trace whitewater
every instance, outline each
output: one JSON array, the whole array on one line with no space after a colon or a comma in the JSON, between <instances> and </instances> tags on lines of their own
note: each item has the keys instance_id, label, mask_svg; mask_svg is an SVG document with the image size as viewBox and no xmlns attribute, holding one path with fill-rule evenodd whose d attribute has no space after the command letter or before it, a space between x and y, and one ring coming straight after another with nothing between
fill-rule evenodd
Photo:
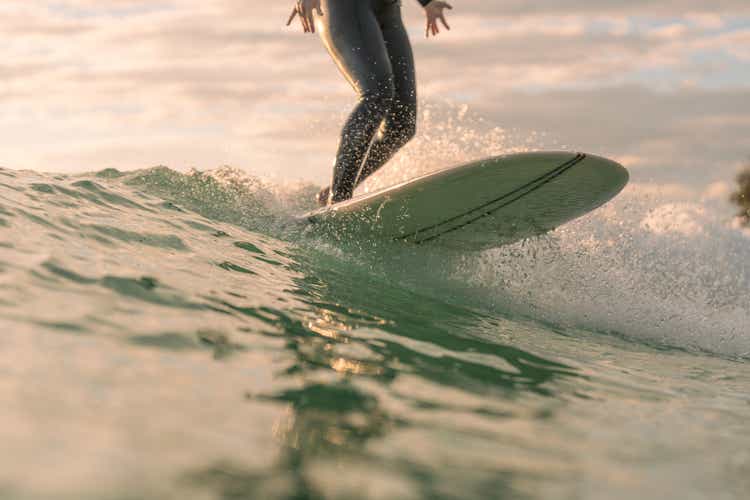
<instances>
[{"instance_id":1,"label":"whitewater","mask_svg":"<svg viewBox=\"0 0 750 500\"><path fill-rule=\"evenodd\" d=\"M701 498L744 499L750 490L750 234L734 222L721 187L693 196L680 187L634 182L608 205L543 237L480 253L458 254L427 246L356 244L346 246L321 240L293 220L306 209L319 186L273 181L227 167L204 173L160 167L123 172L112 169L69 175L0 169L0 438L0 499L440 498L534 498L557 499ZM400 179L374 178L368 188Z\"/></svg>"}]
</instances>

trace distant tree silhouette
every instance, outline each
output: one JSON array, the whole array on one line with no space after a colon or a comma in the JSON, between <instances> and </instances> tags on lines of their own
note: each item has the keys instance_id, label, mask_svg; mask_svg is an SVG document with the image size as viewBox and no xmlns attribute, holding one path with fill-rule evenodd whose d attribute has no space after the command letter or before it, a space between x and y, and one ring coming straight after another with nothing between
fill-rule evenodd
<instances>
[{"instance_id":1,"label":"distant tree silhouette","mask_svg":"<svg viewBox=\"0 0 750 500\"><path fill-rule=\"evenodd\" d=\"M731 197L731 201L737 204L740 209L739 216L745 226L750 226L750 163L747 164L737 177L738 189Z\"/></svg>"}]
</instances>

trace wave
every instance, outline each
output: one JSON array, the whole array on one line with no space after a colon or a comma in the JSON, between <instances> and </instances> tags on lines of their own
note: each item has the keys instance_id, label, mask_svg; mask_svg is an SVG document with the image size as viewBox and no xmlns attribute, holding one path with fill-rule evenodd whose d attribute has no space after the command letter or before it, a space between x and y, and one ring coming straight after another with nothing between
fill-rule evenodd
<instances>
[{"instance_id":1,"label":"wave","mask_svg":"<svg viewBox=\"0 0 750 500\"><path fill-rule=\"evenodd\" d=\"M690 191L634 183L610 204L543 237L480 253L459 255L427 246L417 248L346 248L309 238L290 223L294 216L310 208L318 186L308 183L277 183L226 166L213 171L181 173L162 166L125 173L110 169L92 174L61 176L3 170L4 186L14 189L30 188L35 208L17 206L15 211L44 227L69 233L66 237L128 242L135 240L160 252L184 251L185 227L175 228L172 235L131 229L126 221L132 211L156 210L167 224L169 212L195 212L207 221L192 220L191 225L227 223L327 254L402 284L471 307L480 307L497 313L522 315L535 320L612 334L634 341L738 357L750 357L750 276L746 264L750 259L749 236L731 223L731 208L714 197L698 198ZM79 200L110 211L107 223L72 224ZM0 211L0 225L12 210ZM379 176L374 182L387 183L393 180Z\"/></svg>"}]
</instances>

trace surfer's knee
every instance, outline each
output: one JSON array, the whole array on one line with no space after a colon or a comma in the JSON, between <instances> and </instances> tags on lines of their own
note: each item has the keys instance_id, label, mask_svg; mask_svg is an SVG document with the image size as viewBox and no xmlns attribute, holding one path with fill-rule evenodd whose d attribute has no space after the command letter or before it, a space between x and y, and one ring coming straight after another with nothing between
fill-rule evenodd
<instances>
[{"instance_id":1,"label":"surfer's knee","mask_svg":"<svg viewBox=\"0 0 750 500\"><path fill-rule=\"evenodd\" d=\"M384 119L390 113L395 101L395 86L392 77L390 78L384 78L378 81L368 89L365 89L361 94L360 99L369 107L372 114L377 118Z\"/></svg>"},{"instance_id":2,"label":"surfer's knee","mask_svg":"<svg viewBox=\"0 0 750 500\"><path fill-rule=\"evenodd\" d=\"M403 105L397 101L394 105L386 125L385 133L391 136L390 140L400 148L409 142L415 137L417 129L416 124L416 112L411 107Z\"/></svg>"}]
</instances>

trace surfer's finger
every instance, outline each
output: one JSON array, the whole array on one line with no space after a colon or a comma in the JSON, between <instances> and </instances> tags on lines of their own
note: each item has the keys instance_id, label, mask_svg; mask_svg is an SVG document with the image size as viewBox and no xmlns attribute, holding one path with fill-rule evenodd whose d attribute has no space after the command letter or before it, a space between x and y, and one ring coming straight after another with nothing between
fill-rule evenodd
<instances>
[{"instance_id":1,"label":"surfer's finger","mask_svg":"<svg viewBox=\"0 0 750 500\"><path fill-rule=\"evenodd\" d=\"M441 14L439 18L440 20L447 30L449 30L451 29L446 20L444 16L444 15Z\"/></svg>"},{"instance_id":2,"label":"surfer's finger","mask_svg":"<svg viewBox=\"0 0 750 500\"><path fill-rule=\"evenodd\" d=\"M289 26L292 22L295 17L298 13L297 9L295 6L292 10L291 14L286 24L286 26Z\"/></svg>"},{"instance_id":3,"label":"surfer's finger","mask_svg":"<svg viewBox=\"0 0 750 500\"><path fill-rule=\"evenodd\" d=\"M430 24L430 23L428 20L426 24L425 37L428 38L429 38Z\"/></svg>"},{"instance_id":4,"label":"surfer's finger","mask_svg":"<svg viewBox=\"0 0 750 500\"><path fill-rule=\"evenodd\" d=\"M314 8L309 8L305 10L305 17L311 33L315 33Z\"/></svg>"},{"instance_id":5,"label":"surfer's finger","mask_svg":"<svg viewBox=\"0 0 750 500\"><path fill-rule=\"evenodd\" d=\"M297 16L299 20L304 32L308 32L309 29L305 21L304 10L303 8L299 3L296 8Z\"/></svg>"},{"instance_id":6,"label":"surfer's finger","mask_svg":"<svg viewBox=\"0 0 750 500\"><path fill-rule=\"evenodd\" d=\"M308 13L308 18L307 18L311 33L315 33L315 24L312 11Z\"/></svg>"}]
</instances>

